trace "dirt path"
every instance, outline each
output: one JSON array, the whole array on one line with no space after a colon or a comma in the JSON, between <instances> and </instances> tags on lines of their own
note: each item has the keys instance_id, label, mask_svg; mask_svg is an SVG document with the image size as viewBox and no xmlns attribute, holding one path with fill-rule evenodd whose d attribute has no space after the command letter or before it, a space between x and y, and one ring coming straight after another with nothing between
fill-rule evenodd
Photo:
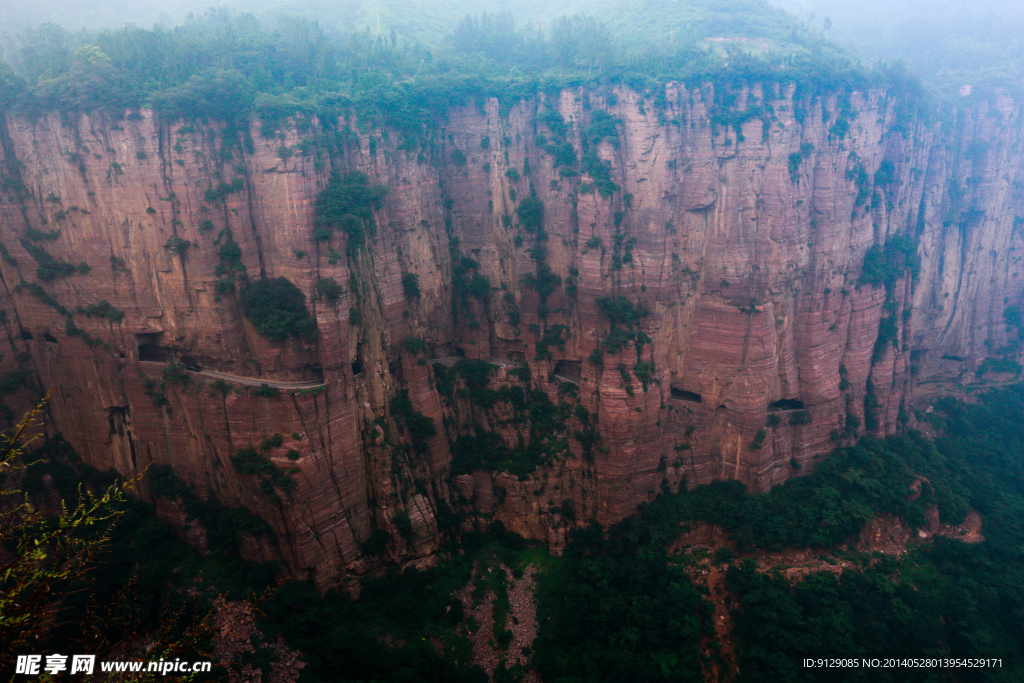
<instances>
[{"instance_id":1,"label":"dirt path","mask_svg":"<svg viewBox=\"0 0 1024 683\"><path fill-rule=\"evenodd\" d=\"M707 636L702 639L701 650L707 661L702 673L705 681L729 683L737 679L739 672L736 658L733 612L740 604L728 590L726 574L730 565L752 556L760 572L780 571L788 581L796 582L813 573L828 572L839 575L860 565L843 557L849 550L898 556L907 552L909 546L928 542L935 536L954 538L967 543L983 542L981 515L972 509L960 525L939 524L937 509L928 510L928 525L915 533L896 516L889 514L879 515L864 526L857 543L832 549L814 548L788 548L778 551L757 550L751 553L739 553L729 562L715 563L712 558L720 548L733 548L732 542L722 528L708 524L699 524L679 537L668 549L670 556L690 556L685 562L687 572L695 585L707 587L707 596L713 607L712 616L715 637Z\"/></svg>"}]
</instances>

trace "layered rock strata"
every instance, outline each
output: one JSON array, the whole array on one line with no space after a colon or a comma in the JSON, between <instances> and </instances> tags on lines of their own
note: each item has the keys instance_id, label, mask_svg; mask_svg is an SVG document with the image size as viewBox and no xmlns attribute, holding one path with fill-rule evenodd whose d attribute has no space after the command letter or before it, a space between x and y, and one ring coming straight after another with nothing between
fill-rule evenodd
<instances>
[{"instance_id":1,"label":"layered rock strata","mask_svg":"<svg viewBox=\"0 0 1024 683\"><path fill-rule=\"evenodd\" d=\"M859 434L896 431L919 383L1009 378L1019 355L1023 208L1020 109L1005 98L965 103L949 123L914 118L883 92L807 100L788 88L742 90L726 111L713 89L670 85L657 97L621 88L599 92L568 90L501 108L497 99L450 111L443 122L414 136L343 121L293 120L283 131L158 122L147 110L117 121L97 115L71 120L8 116L3 136L4 190L0 211L3 371L25 372L7 402L19 410L39 389L52 390L52 423L90 464L131 474L149 465L168 466L197 496L258 514L274 534L245 534L244 550L254 559L281 559L292 573L332 587L390 561L427 563L460 517L483 528L496 519L511 530L561 546L573 525L620 520L662 490L736 477L759 491L811 469L817 458ZM388 189L364 245L313 238L315 201L332 176L352 171ZM286 278L304 292L319 329L317 338L274 342L260 336L241 310L238 291L259 278ZM171 357L247 379L323 382L313 390L261 391L192 373L166 376L160 362ZM232 456L250 446L295 483L285 486L240 468ZM504 360L478 392L448 359ZM437 433L414 439L392 400L400 391ZM902 235L914 241L922 263L917 276L891 247ZM890 270L883 280L865 273L865 258L872 246ZM523 462L481 465L476 454L511 452ZM316 294L321 277L342 285L336 300Z\"/></svg>"}]
</instances>

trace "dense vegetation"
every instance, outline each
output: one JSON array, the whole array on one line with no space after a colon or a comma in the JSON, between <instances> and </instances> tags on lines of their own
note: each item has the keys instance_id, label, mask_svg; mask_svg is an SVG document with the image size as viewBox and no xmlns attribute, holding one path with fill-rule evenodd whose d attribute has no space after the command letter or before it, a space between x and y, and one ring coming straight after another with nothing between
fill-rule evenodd
<instances>
[{"instance_id":1,"label":"dense vegetation","mask_svg":"<svg viewBox=\"0 0 1024 683\"><path fill-rule=\"evenodd\" d=\"M441 363L434 364L434 382L447 407L456 414L465 413L467 426L456 433L450 444L452 455L452 473L463 474L479 470L512 473L523 479L545 464L570 455L569 435L584 444L585 457L590 457L590 448L596 439L596 432L589 427L589 414L579 404L576 386L568 384L561 385L557 402L553 402L545 391L530 386L529 367L514 369L523 385L503 386L496 389L490 387L490 379L496 367L485 361L461 359L449 369ZM497 425L511 427L515 434L515 444L509 445L501 434L492 428ZM583 429L571 430L570 423L574 419Z\"/></svg>"},{"instance_id":2,"label":"dense vegetation","mask_svg":"<svg viewBox=\"0 0 1024 683\"><path fill-rule=\"evenodd\" d=\"M599 17L579 15L558 18L545 33L534 26L517 27L508 14L466 18L444 40L429 46L388 36L326 34L314 21L292 17L260 22L252 16L213 12L174 28L127 28L69 33L52 24L24 30L5 42L2 58L14 68L0 67L0 108L19 106L32 111L55 110L69 114L101 108L121 114L125 108L150 104L165 120L209 118L236 123L253 112L274 129L288 114L318 114L327 120L347 111L417 136L425 122L435 121L451 105L497 95L505 108L520 98L557 87L622 82L643 90L672 78L692 82L716 81L728 85L755 81L796 83L809 95L884 83L883 74L865 70L784 15L755 0L731 0L729 8L703 0L690 0L681 7L664 8L673 21L660 25L652 42L636 45L629 36L636 27L603 23ZM729 49L708 49L707 36L767 37L768 43L723 42Z\"/></svg>"},{"instance_id":3,"label":"dense vegetation","mask_svg":"<svg viewBox=\"0 0 1024 683\"><path fill-rule=\"evenodd\" d=\"M930 479L944 520L956 522L968 504L982 513L986 542L970 545L943 538L916 546L903 558L858 557L862 571L846 571L839 577L822 572L795 584L754 571L746 564L730 569L729 582L743 600L743 614L737 633L745 643L740 664L748 681L785 671L790 680L840 680L825 673L801 672L798 658L812 652L843 652L853 656L899 653L908 656L966 657L971 656L1005 657L1002 669L957 672L958 681L1019 681L1024 633L1021 617L1024 612L1024 545L1024 523L1024 465L1019 457L1024 446L1024 391L1018 386L993 392L977 405L944 400L938 406L945 415L946 436L921 448L928 461L917 464L931 470ZM846 670L842 681L936 680L936 671L856 672ZM906 438L885 441L885 455L899 459ZM943 501L954 501L953 508L943 508ZM847 478L862 472L850 469Z\"/></svg>"},{"instance_id":4,"label":"dense vegetation","mask_svg":"<svg viewBox=\"0 0 1024 683\"><path fill-rule=\"evenodd\" d=\"M438 433L432 419L420 412L415 410L406 390L401 390L390 400L390 407L393 415L398 422L408 430L411 443L414 449L421 452L425 452L427 447L427 441Z\"/></svg>"},{"instance_id":5,"label":"dense vegetation","mask_svg":"<svg viewBox=\"0 0 1024 683\"><path fill-rule=\"evenodd\" d=\"M1024 650L1024 469L1024 391L1013 387L974 405L940 404L947 435L934 444L917 435L863 440L823 461L814 473L761 494L731 481L657 498L636 517L607 531L593 525L575 535L563 559L545 558L538 596L541 621L532 661L547 680L696 680L707 661L698 645L714 637L707 604L684 561L665 552L684 527L710 521L727 531L738 553L812 546L852 564L840 577L823 571L796 581L722 554L737 601L736 631L743 680L840 680L838 673L803 670L800 659L813 655L1004 656L1008 670L965 672L962 680L1014 680L1012 653ZM807 97L882 84L917 93L902 71L865 71L757 2L691 2L658 28L659 39L634 50L624 37L637 37L636 17L615 26L581 14L560 19L546 33L497 14L465 19L440 45L426 47L394 36L330 35L308 20L290 19L267 23L217 12L174 29L123 29L70 34L50 25L34 28L5 41L0 73L0 110L77 112L151 106L163 121L214 118L239 135L245 118L256 114L270 132L291 114L319 115L329 122L346 113L399 130L412 152L449 105L498 96L503 113L518 99L565 86L630 84L664 103L663 82L670 79L723 84L795 82ZM286 583L263 605L265 633L283 635L309 661L304 680L332 680L341 671L353 680L481 680L483 674L469 664L465 634L473 627L452 595L481 567L501 562L520 570L528 554L521 540L492 524L491 542L450 518L443 526L452 542L437 568L368 580L359 601L335 592L319 598L307 583ZM243 510L225 510L199 499L167 468L154 467L148 482L155 494L182 499L186 513L205 527L213 552L203 558L176 540L143 504L132 503L90 576L60 589L68 595L49 638L55 652L76 645L75 617L99 605L117 605L130 588L144 597L130 627L150 631L162 618L161 604L195 613L182 597L196 584L237 597L275 584L278 568L244 563L236 553L242 533L273 537L266 523ZM541 465L569 454L570 438L583 444L585 459L598 438L570 383L562 385L557 402L531 385L527 368L521 386L490 387L491 365L467 360L433 367L433 381L463 430L452 435L452 473L509 472L525 479ZM259 333L274 341L317 335L302 292L285 278L247 281L239 247L227 232L218 252L218 293L239 290L243 311ZM939 538L895 559L848 551L840 547L878 513L891 513L917 528L933 504L947 523L958 524L971 507L984 515L986 542L975 547ZM316 201L314 237L326 245L342 233L351 254L377 229L372 215L385 194L363 174L334 175ZM580 159L561 115L545 109L538 121L548 138L538 142L566 178L585 170L594 183L585 190L608 196L619 190L593 149L603 139L615 145L617 121L596 109L581 136ZM868 251L859 285L885 287L889 295L875 358L899 340L893 290L900 276L916 274L916 250L909 238L897 237ZM644 307L623 296L597 299L610 330L590 359L596 365L634 345L638 355L632 371L645 388L656 379L654 363L642 361ZM273 501L283 502L296 483L263 453L283 444L277 435L235 451L230 463ZM55 439L21 485L30 492L45 494L43 472L53 477L65 498L75 496L75 483L108 481L82 465ZM536 237L537 271L522 282L539 294L542 320L548 296L564 283L544 262L544 205L531 193L515 209L520 226ZM389 402L390 414L419 455L439 429L401 390ZM459 256L452 281L457 314L491 295L490 283L471 258ZM83 266L52 259L42 247L60 233L32 231L24 242L44 282L83 273ZM750 33L771 36L771 50L705 49L702 37ZM536 349L540 359L565 342L565 325L545 325ZM103 301L76 309L78 314L119 322L124 314ZM368 555L380 555L397 538L378 528L363 545ZM738 126L728 94L712 105L716 122ZM318 279L315 292L325 302L337 302L344 290L327 277ZM0 394L15 391L29 380L25 370L0 377ZM871 195L872 181L860 166L850 173L861 191L858 207ZM410 303L422 297L416 274L404 273L401 286ZM241 187L224 181L204 196L212 204ZM902 671L891 680L931 680L929 671ZM842 671L841 680L882 680L876 673ZM411 534L411 521L401 512L393 520L400 535ZM164 382L187 381L190 376L169 364ZM872 185L886 186L893 164L884 162ZM990 358L980 372L1021 369ZM191 245L172 237L166 249L182 257ZM146 390L159 406L168 401L151 380ZM794 182L807 149L789 160ZM426 343L409 338L404 348L420 356ZM576 520L571 501L559 510L564 520ZM1020 327L1020 312L1010 307L1006 323ZM66 310L68 333L83 335ZM630 366L618 364L630 392ZM518 434L509 444L496 428ZM266 384L255 395L277 393ZM908 495L915 481L922 495Z\"/></svg>"},{"instance_id":6,"label":"dense vegetation","mask_svg":"<svg viewBox=\"0 0 1024 683\"><path fill-rule=\"evenodd\" d=\"M757 547L774 550L792 546L833 546L858 533L863 524L880 512L894 513L914 525L923 525L926 507L937 503L946 520L960 522L968 506L963 490L951 485L932 444L919 437L908 436L883 440L865 438L855 446L838 450L822 462L812 475L790 480L766 493L744 493L744 487L736 481L717 482L678 498L666 498L663 504L672 507L669 513L690 520L703 520L718 524L730 532L740 548L748 549ZM917 476L927 477L934 484L919 499L909 500L907 491Z\"/></svg>"},{"instance_id":7,"label":"dense vegetation","mask_svg":"<svg viewBox=\"0 0 1024 683\"><path fill-rule=\"evenodd\" d=\"M728 584L739 601L734 612L741 681L934 681L943 675L935 669L899 670L808 669L801 665L804 657L1003 657L1002 669L958 671L959 681L1019 681L1024 634L1024 462L1024 387L991 392L977 405L944 400L934 421L945 426L946 435L933 443L915 435L865 440L826 459L815 473L761 494L746 494L738 483L720 483L678 495L661 495L635 519L624 522L603 539L595 529L577 535L558 572L548 573L540 605L547 617L539 633L536 661L544 674L578 680L660 680L665 671L651 670L652 664L667 661L658 651L659 616L672 608L655 598L643 612L645 628L623 640L634 615L629 608L650 571L672 571L674 563L693 560L664 557L664 548L679 535L680 525L706 520L723 526L742 554L758 549L817 546L821 558L852 565L839 575L825 571L789 581L778 571L763 571L750 559L733 559L733 552L721 552L719 560L729 562ZM941 537L915 545L902 557L857 552L839 544L857 536L864 522L883 512L895 513L913 528L925 525L924 510L937 504L943 523L959 524L970 507L981 512L986 541L972 545ZM675 661L693 661L693 636L674 645ZM687 582L674 581L671 589L649 587L648 595L685 596ZM650 633L641 657L632 658L633 647ZM913 499L910 485L919 479L921 496Z\"/></svg>"},{"instance_id":8,"label":"dense vegetation","mask_svg":"<svg viewBox=\"0 0 1024 683\"><path fill-rule=\"evenodd\" d=\"M702 681L698 648L702 634L709 630L710 606L691 582L685 568L668 563L664 538L651 535L643 519L618 525L607 539L598 525L576 535L562 563L542 581L537 603L542 619L536 643L534 661L545 680L574 681Z\"/></svg>"},{"instance_id":9,"label":"dense vegetation","mask_svg":"<svg viewBox=\"0 0 1024 683\"><path fill-rule=\"evenodd\" d=\"M316 320L310 315L305 303L305 296L297 287L284 277L270 279L265 278L247 285L241 296L242 310L259 334L275 341L282 341L291 336L312 340L317 334Z\"/></svg>"},{"instance_id":10,"label":"dense vegetation","mask_svg":"<svg viewBox=\"0 0 1024 683\"><path fill-rule=\"evenodd\" d=\"M30 645L18 640L0 643L0 650L11 655L33 648L54 652L85 651L116 660L118 648L145 638L151 655L204 660L212 659L210 611L216 598L256 601L263 636L253 636L254 652L240 655L230 666L238 673L243 662L266 667L276 658L269 646L280 633L291 646L300 648L306 663L302 681L335 681L342 669L346 680L408 680L487 681L482 672L468 664L468 643L455 630L465 623L462 608L452 594L466 584L473 569L500 562L515 567L519 559L492 538L523 549L522 541L499 528L491 535L468 534L463 540L465 556L424 572L389 573L380 579L367 581L357 602L341 591L320 597L309 583L280 581L280 568L274 564L259 565L240 559L238 546L246 533L274 542L273 532L263 520L242 508L229 509L199 498L166 466L153 466L146 475L151 493L181 502L187 518L199 522L205 530L210 552L199 554L176 537L168 524L154 516L151 506L132 499L117 501L111 509L116 519L113 527L96 523L87 536L110 538L93 545L82 572L46 588L64 599L42 628L25 632L42 635ZM14 485L39 500L49 500L53 486L71 504L87 491L103 491L115 478L84 465L60 437L47 442L19 481L0 479L5 491ZM232 461L245 468L257 458L240 451ZM188 680L222 680L224 669ZM434 638L445 644L443 653L435 650ZM264 443L278 443L272 435Z\"/></svg>"},{"instance_id":11,"label":"dense vegetation","mask_svg":"<svg viewBox=\"0 0 1024 683\"><path fill-rule=\"evenodd\" d=\"M903 235L897 235L886 241L885 246L874 245L866 252L862 274L858 282L878 286L884 285L887 290L892 290L896 280L906 272L910 272L912 278L916 280L920 266L920 259L917 253L917 246L911 238Z\"/></svg>"},{"instance_id":12,"label":"dense vegetation","mask_svg":"<svg viewBox=\"0 0 1024 683\"><path fill-rule=\"evenodd\" d=\"M318 196L315 209L314 228L314 236L319 240L329 240L334 230L341 230L347 237L347 243L350 249L360 246L367 235L374 235L376 228L373 217L373 210L378 207L386 192L383 186L371 186L365 174L358 172L352 172L344 175L333 175L327 186Z\"/></svg>"},{"instance_id":13,"label":"dense vegetation","mask_svg":"<svg viewBox=\"0 0 1024 683\"><path fill-rule=\"evenodd\" d=\"M128 647L149 657L209 659L211 627L204 623L215 595L229 584L237 588L232 597L244 597L247 586L269 585L274 569L240 561L236 551L239 531L248 529L258 534L267 527L253 524L245 510L229 511L199 500L178 482L190 512L199 515L208 531L211 553L203 558L175 536L168 525L154 516L150 506L130 498L114 498L71 533L71 542L57 546L43 543L41 547L53 559L77 565L76 571L46 580L39 587L46 610L45 622L16 624L13 634L5 629L5 637L0 639L0 651L9 662L16 654L47 647L49 652L94 652L99 660L115 658ZM55 490L71 509L84 502L87 506L112 485L115 478L84 465L59 436L33 452L37 458L22 471L16 486L38 502L47 501ZM55 531L57 521L52 517L41 525L42 534ZM213 675L201 675L195 680L214 680L225 672L216 670ZM0 484L8 492L12 483L5 472ZM177 481L164 472L153 481ZM52 603L54 594L61 597L60 603ZM139 649L142 636L147 641L143 649Z\"/></svg>"},{"instance_id":14,"label":"dense vegetation","mask_svg":"<svg viewBox=\"0 0 1024 683\"><path fill-rule=\"evenodd\" d=\"M493 590L503 619L508 613L508 592L499 563L521 572L527 562L541 563L537 595L539 627L531 662L549 680L698 680L708 665L720 660L708 602L692 579L703 566L699 553L668 555L667 548L687 526L706 521L718 524L734 539L735 552L719 550L713 560L726 565L727 584L735 599L733 615L741 681L939 681L943 673L932 669L869 671L805 669L801 659L815 656L1003 657L1002 668L958 671L958 681L1019 681L1018 653L1024 649L1024 429L1024 388L1017 386L990 392L972 405L944 399L927 418L946 431L932 443L913 433L883 440L865 439L822 462L816 472L766 493L746 494L740 485L723 483L680 494L664 493L635 517L606 531L594 524L576 533L563 558L547 558L495 523L489 536L457 531L436 569L395 573L367 583L358 602L335 592L319 598L307 583L287 583L261 604L264 639L282 634L309 664L302 680L331 680L342 665L351 680L482 680L480 671L470 666L467 633L477 628L453 595L472 579L474 602ZM183 500L188 515L204 524L212 552L204 558L176 540L144 505L133 503L87 581L100 601L133 589L142 595L133 628L150 627L164 619L163 601L181 601L184 587L203 586L203 597L223 592L236 597L271 586L276 569L239 561L236 551L240 534L270 535L265 523L242 510L225 510L198 498L165 466L149 472L152 492ZM857 535L864 521L884 511L898 515L913 528L924 524L925 511L935 504L944 523L957 524L971 507L983 516L985 542L971 545L940 537L912 544L902 557L855 551L842 544ZM30 493L44 493L47 473L67 498L78 484L109 481L80 463L62 441L55 440L21 484ZM779 566L758 568L749 557L753 551L813 546L821 559L847 565L841 574L819 570L802 578L786 579ZM82 641L71 617L48 636L57 649ZM461 391L485 395L487 372L460 371ZM85 592L70 594L61 614L77 614L92 602ZM235 463L264 477L257 457L247 451ZM502 619L494 634L500 654L510 640ZM498 668L501 680L516 680L522 671ZM258 641L254 659L269 661L271 653ZM264 440L261 450L283 443L276 434ZM187 614L204 608L191 602ZM910 495L914 481L921 495Z\"/></svg>"},{"instance_id":15,"label":"dense vegetation","mask_svg":"<svg viewBox=\"0 0 1024 683\"><path fill-rule=\"evenodd\" d=\"M243 0L232 5L270 19L289 14L317 18L324 26L338 26L357 33L368 31L404 42L437 45L466 14L485 12L500 21L498 12L514 10L518 22L545 28L562 16L585 10L601 21L612 23L619 38L630 42L687 44L704 35L736 37L767 37L782 45L814 44L817 38L790 17L758 0L689 0L680 3L663 0L632 1L588 0L584 8L577 0L556 0L552 2L525 0L511 5L501 0L452 0L445 2L430 0L412 5L396 0L354 0L345 3L268 0ZM42 0L28 5L12 6L0 20L0 31L21 29L28 25L55 22L71 26L108 27L126 23L147 26L156 21L175 21L215 11L200 0L185 0L172 8L155 0L108 0L99 6L70 6L57 0ZM649 21L650 13L659 16L659 22Z\"/></svg>"}]
</instances>

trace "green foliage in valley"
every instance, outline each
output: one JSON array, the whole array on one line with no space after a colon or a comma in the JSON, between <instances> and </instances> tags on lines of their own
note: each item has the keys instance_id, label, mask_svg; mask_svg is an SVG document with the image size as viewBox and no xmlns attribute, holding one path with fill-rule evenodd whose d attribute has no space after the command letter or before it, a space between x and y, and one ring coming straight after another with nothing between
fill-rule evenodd
<instances>
[{"instance_id":1,"label":"green foliage in valley","mask_svg":"<svg viewBox=\"0 0 1024 683\"><path fill-rule=\"evenodd\" d=\"M698 671L695 648L704 607L683 573L659 587L639 587L651 575L665 577L678 570L664 551L689 524L701 521L721 525L733 539L741 557L730 551L715 554L727 567L728 585L739 601L734 612L740 681L933 681L940 672L923 669L898 671L809 669L801 665L804 657L886 657L1002 657L1001 668L958 672L969 681L1011 681L1019 678L1024 637L1020 619L1024 608L1024 466L1018 457L1024 446L1024 388L1017 386L988 393L977 405L943 399L931 419L946 431L934 444L917 435L864 440L823 460L813 474L784 484L767 493L747 494L737 482L722 482L677 495L661 495L637 516L603 534L599 528L575 535L559 568L542 576L539 592L541 625L534 660L544 676L569 680L660 680L670 672L663 665L687 662L688 671ZM956 526L973 507L983 518L985 541L972 545L942 536L912 545L903 557L853 551L840 544L856 538L865 523L883 512L896 515L913 529L924 526L926 509L937 506L942 522ZM804 578L786 579L780 572L759 570L754 560L741 558L757 549L774 550L818 545L821 559L847 563L842 573L812 572ZM672 628L690 630L688 638L660 640L659 619L671 616ZM635 600L664 594L686 608L673 614L674 605L653 599L637 614L630 610ZM628 625L639 618L644 626L629 632Z\"/></svg>"},{"instance_id":2,"label":"green foliage in valley","mask_svg":"<svg viewBox=\"0 0 1024 683\"><path fill-rule=\"evenodd\" d=\"M31 531L19 540L39 543L33 552L8 565L15 556L7 553L5 580L0 583L0 601L12 597L13 582L25 566L38 568L32 592L19 594L15 609L4 609L0 652L9 659L31 647L53 652L89 652L101 659L114 659L129 646L145 658L211 659L209 621L213 599L219 594L242 599L250 587L271 583L274 570L241 561L236 552L240 532L267 533L267 527L251 524L249 512L224 509L199 499L165 467L152 467L149 473L152 491L183 501L190 516L202 516L211 551L202 557L176 537L168 524L156 518L150 506L118 493L126 484L83 463L63 439L54 437L32 451L29 464L6 470L0 481L5 500L20 503L21 531ZM201 675L195 680L214 680L225 672L216 668L213 675ZM57 494L67 507L53 509L53 495ZM23 611L41 607L41 621ZM8 532L18 531L18 525L4 524Z\"/></svg>"},{"instance_id":3,"label":"green foliage in valley","mask_svg":"<svg viewBox=\"0 0 1024 683\"><path fill-rule=\"evenodd\" d=\"M740 548L760 547L770 550L811 546L832 547L855 535L876 514L884 512L895 514L915 526L924 525L926 508L936 503L948 520L961 522L967 506L963 488L945 483L948 478L943 458L931 443L918 436L903 436L882 440L865 438L855 446L838 450L820 463L813 474L790 480L766 493L744 493L743 485L734 481L716 482L679 497L664 497L664 503L655 502L651 507L663 506L685 519L704 520L720 525L731 534ZM919 475L937 483L916 500L910 500L909 487Z\"/></svg>"},{"instance_id":4,"label":"green foliage in valley","mask_svg":"<svg viewBox=\"0 0 1024 683\"><path fill-rule=\"evenodd\" d=\"M463 541L465 555L428 570L393 571L364 584L359 601L339 590L320 597L310 582L281 581L281 568L272 563L260 565L240 559L239 544L248 534L274 543L272 530L262 519L243 508L226 508L200 498L167 465L154 465L147 471L146 484L153 495L179 502L188 520L203 526L210 549L202 554L180 541L168 524L156 517L151 505L125 497L112 504L116 524L95 524L76 533L78 546L92 548L83 571L64 572L68 578L50 584L45 604L47 621L43 630L17 625L19 636L0 642L0 650L13 655L35 646L54 652L88 651L110 659L145 640L149 660L166 657L194 660L215 660L210 645L212 605L215 598L255 601L264 645L281 636L300 650L306 666L301 680L334 681L341 666L347 680L436 680L484 683L487 676L470 664L466 614L454 593L465 586L476 566L492 577L499 573L488 568L503 562L521 575L523 540L500 529L491 534L467 534ZM45 502L55 489L70 503L90 500L81 489L102 492L116 480L85 465L62 439L56 437L37 450L19 483L22 491ZM254 466L256 476L274 476L245 449L233 458L244 469ZM224 669L215 669L212 675L196 675L195 681L223 679ZM7 491L12 481L4 474L0 482ZM44 528L54 528L54 519L44 521ZM438 637L445 647L438 649L432 639Z\"/></svg>"},{"instance_id":5,"label":"green foliage in valley","mask_svg":"<svg viewBox=\"0 0 1024 683\"><path fill-rule=\"evenodd\" d=\"M702 681L699 641L711 629L710 606L694 586L684 568L669 563L664 536L651 534L645 520L628 521L612 529L607 537L598 525L574 534L563 561L542 579L538 591L538 612L540 622L533 660L545 680L572 681Z\"/></svg>"},{"instance_id":6,"label":"green foliage in valley","mask_svg":"<svg viewBox=\"0 0 1024 683\"><path fill-rule=\"evenodd\" d=\"M974 405L943 399L931 419L946 431L933 445L916 438L916 447L924 458L913 463L914 472L926 476L921 497L938 506L943 522L958 524L969 507L981 513L985 541L971 545L944 536L914 546L902 557L860 555L853 558L861 567L840 574L816 573L796 583L756 571L749 561L729 569L729 585L743 600L739 624L741 680L756 681L781 674L790 680L835 680L826 672L807 671L800 666L801 657L840 651L854 657L896 654L912 657L1003 657L1002 667L957 673L969 681L1010 681L1019 679L1022 663L1018 657L1024 642L1019 615L1024 614L1024 544L1024 471L1019 455L1024 445L1024 390L1020 385L990 392ZM935 681L936 671L908 670L884 679L875 671L844 671L843 681ZM908 436L879 442L883 455L912 464L907 457ZM873 476L856 466L847 468L843 478L868 475L864 482L884 485L885 477ZM917 526L923 521L911 511L904 519Z\"/></svg>"},{"instance_id":7,"label":"green foliage in valley","mask_svg":"<svg viewBox=\"0 0 1024 683\"><path fill-rule=\"evenodd\" d=\"M447 559L432 569L390 570L377 578L364 581L358 601L340 591L332 591L320 598L310 583L295 582L282 586L262 609L266 616L262 623L268 634L282 633L289 644L303 652L309 665L303 672L303 681L336 681L339 668L345 670L345 681L450 681L454 683L485 683L489 678L480 668L471 664L472 650L467 635L484 628L467 609L488 599L487 593L495 593L494 617L500 624L482 634L493 640L498 657L504 660L509 642L503 623L508 615L508 584L503 566L510 569L514 579L521 578L527 563L543 555L540 551L527 550L522 538L505 530L501 522L494 522L486 533L464 532L460 543L442 551ZM495 680L518 680L523 672L511 673L499 662ZM459 598L463 594L469 605Z\"/></svg>"},{"instance_id":8,"label":"green foliage in valley","mask_svg":"<svg viewBox=\"0 0 1024 683\"><path fill-rule=\"evenodd\" d=\"M475 628L462 602L453 597L476 574L475 593L494 590L496 614L505 618L508 592L498 561L519 574L527 562L538 562L538 634L529 657L545 680L700 680L715 649L710 604L691 580L693 560L666 550L692 523L718 523L735 541L735 551L720 548L713 560L723 566L734 602L735 642L741 681L933 681L944 674L933 669L902 669L885 678L876 670L814 670L802 666L803 658L842 654L846 657L1002 657L1002 668L959 670L963 681L1019 681L1018 653L1024 650L1024 464L1024 388L1017 386L989 392L972 405L943 399L927 417L945 433L933 443L916 435L864 440L821 462L813 474L756 495L731 482L658 497L634 517L606 531L594 525L576 532L561 559L525 548L522 540L494 523L490 536L467 532L434 569L393 572L365 583L359 601L336 591L319 598L310 583L285 583L262 606L261 628L267 637L283 636L302 652L309 681L332 680L341 665L352 680L419 678L476 681L483 675L470 665L467 632ZM134 580L140 587L139 615L150 625L159 621L164 600L179 601L197 584L239 596L274 584L274 568L241 562L236 549L242 533L270 535L261 519L201 501L168 467L154 467L149 474L151 492L184 501L188 517L200 520L209 535L211 553L204 558L179 542L145 505L133 503L85 590L67 593L59 612L71 616L93 604L112 604ZM973 545L940 536L910 544L905 555L891 556L846 550L841 544L855 537L865 521L885 511L897 515L912 529L925 525L925 510L937 505L942 522L956 526L972 508L982 516L985 541ZM757 549L773 550L817 545L820 558L845 564L842 573L816 572L788 579L779 571L759 571L748 557ZM44 473L62 492L99 480L62 445L30 468L24 490L45 494ZM491 369L469 361L448 379L447 391L487 401ZM231 458L239 471L270 480L276 467L252 448ZM49 633L47 643L66 644L83 641L74 616ZM415 532L411 520L396 513L393 532L374 530L382 547ZM264 440L268 450L284 443L273 434ZM500 655L508 636L494 628ZM570 504L561 511L568 520L575 514Z\"/></svg>"}]
</instances>

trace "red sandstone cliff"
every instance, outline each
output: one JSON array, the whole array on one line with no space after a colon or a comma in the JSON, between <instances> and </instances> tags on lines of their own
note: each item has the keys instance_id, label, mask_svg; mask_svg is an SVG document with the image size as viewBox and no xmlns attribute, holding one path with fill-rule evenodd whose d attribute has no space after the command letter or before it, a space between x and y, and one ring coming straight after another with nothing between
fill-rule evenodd
<instances>
[{"instance_id":1,"label":"red sandstone cliff","mask_svg":"<svg viewBox=\"0 0 1024 683\"><path fill-rule=\"evenodd\" d=\"M950 126L898 118L892 102L879 93L853 95L847 107L830 100L794 101L792 90L742 92L735 108L760 114L738 125L716 125L714 90L670 86L663 104L624 88L599 94L572 91L517 104L504 116L495 100L451 112L442 127L410 146L396 131L349 132L345 122L293 121L285 132L234 136L213 125L160 125L147 113L125 120L9 117L3 147L7 181L0 208L0 239L11 257L0 260L3 300L2 369L25 367L54 395L49 408L55 425L90 464L129 473L152 463L170 466L197 494L258 513L276 533L245 544L253 558L282 557L292 572L328 587L359 575L386 560L428 562L454 509L560 546L573 523L619 520L666 486L736 477L761 490L785 480L848 437L855 424L892 432L916 382L974 376L986 357L1020 357L1003 312L1021 301L1022 146L1018 107L1005 99L964 106ZM569 415L545 465L528 475L478 471L452 475L452 443L475 423L498 435L509 448L541 437L505 403L483 408L459 392L443 397L435 371L401 345L409 336L425 340L431 357L526 360L532 384ZM320 329L318 340L274 343L258 336L231 293L217 290L222 246L234 239L249 277L285 277L306 293ZM388 190L367 246L350 250L339 233L327 243L312 238L314 204L332 171L360 170ZM285 391L275 397L216 390L208 379L191 385L161 384L160 367L139 361L162 354L181 356L234 375L285 381L324 380L323 392ZM916 283L906 273L889 288L859 283L866 250L899 233L919 238L922 267ZM586 129L599 109L618 119L614 134L593 147L618 189L605 197L581 164L559 167L546 146L563 137L581 159ZM230 455L277 432L285 439L268 457L297 481L291 496L267 495L255 477L235 471ZM597 301L619 295L649 311L636 325L651 342L590 358L612 329ZM408 391L413 408L434 420L438 434L414 449L388 403L400 388ZM455 292L461 257L473 258L493 290L480 299ZM38 282L39 248L56 260L89 264L89 271ZM522 225L516 208L533 193L543 204L545 241ZM523 279L538 272L538 246L551 273L566 280L544 300ZM344 286L336 303L316 299L313 288L322 276ZM74 312L104 300L125 313L119 321ZM538 354L537 341L560 324L562 342ZM520 380L501 367L490 387L519 388ZM401 282L407 272L418 276L420 297L407 300ZM896 326L892 342L875 345L883 317ZM655 367L645 389L635 368L639 360ZM177 253L165 246L173 236L193 243ZM546 111L557 111L568 125L560 135ZM388 544L365 554L376 529ZM59 235L30 239L29 229ZM592 448L580 440L594 427Z\"/></svg>"}]
</instances>

